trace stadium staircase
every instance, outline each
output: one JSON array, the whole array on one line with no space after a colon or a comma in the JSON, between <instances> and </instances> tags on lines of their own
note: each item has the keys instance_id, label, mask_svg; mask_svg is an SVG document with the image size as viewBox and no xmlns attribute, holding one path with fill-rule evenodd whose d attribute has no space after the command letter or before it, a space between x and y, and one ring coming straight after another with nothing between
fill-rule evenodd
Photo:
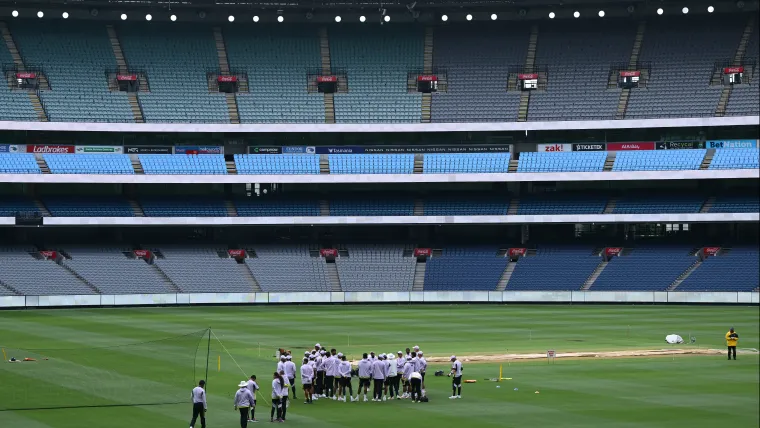
<instances>
[{"instance_id":1,"label":"stadium staircase","mask_svg":"<svg viewBox=\"0 0 760 428\"><path fill-rule=\"evenodd\" d=\"M113 25L106 25L106 27L113 53L116 59L118 74L126 75L130 73L128 65L122 49L120 40ZM127 97L135 123L145 123L141 105L136 92L127 92ZM147 79L143 73L138 73L140 91L148 91ZM113 90L119 90L116 86L116 75L108 79L113 80L113 84L109 83Z\"/></svg>"},{"instance_id":2,"label":"stadium staircase","mask_svg":"<svg viewBox=\"0 0 760 428\"><path fill-rule=\"evenodd\" d=\"M707 149L703 160L701 164L699 169L701 170L705 170L709 169L711 163L715 155L715 149Z\"/></svg>"},{"instance_id":3,"label":"stadium staircase","mask_svg":"<svg viewBox=\"0 0 760 428\"><path fill-rule=\"evenodd\" d=\"M601 274L609 263L609 261L601 261L589 277L584 283L580 290L585 291L591 288L596 280Z\"/></svg>"},{"instance_id":4,"label":"stadium staircase","mask_svg":"<svg viewBox=\"0 0 760 428\"><path fill-rule=\"evenodd\" d=\"M433 72L433 54L434 32L433 27L429 26L425 28L423 62L423 73L430 76ZM432 106L432 93L422 93L421 114L421 123L430 123L432 114L431 112Z\"/></svg>"},{"instance_id":5,"label":"stadium staircase","mask_svg":"<svg viewBox=\"0 0 760 428\"><path fill-rule=\"evenodd\" d=\"M616 152L608 152L603 169L603 171L612 171L613 169L616 157Z\"/></svg>"},{"instance_id":6,"label":"stadium staircase","mask_svg":"<svg viewBox=\"0 0 760 428\"><path fill-rule=\"evenodd\" d=\"M412 291L424 291L424 284L426 268L427 264L426 261L420 261L418 260L415 266L414 278L413 283Z\"/></svg>"},{"instance_id":7,"label":"stadium staircase","mask_svg":"<svg viewBox=\"0 0 760 428\"><path fill-rule=\"evenodd\" d=\"M229 64L226 46L221 28L219 27L214 27L213 32L220 72L224 76L228 76L231 74ZM236 95L235 93L225 93L227 108L231 124L240 124L239 112Z\"/></svg>"},{"instance_id":8,"label":"stadium staircase","mask_svg":"<svg viewBox=\"0 0 760 428\"><path fill-rule=\"evenodd\" d=\"M618 198L610 198L607 203L603 211L603 214L611 214L613 213L615 208L618 201Z\"/></svg>"},{"instance_id":9,"label":"stadium staircase","mask_svg":"<svg viewBox=\"0 0 760 428\"><path fill-rule=\"evenodd\" d=\"M512 159L509 161L508 172L509 173L516 173L518 169L519 164L519 160L517 159Z\"/></svg>"},{"instance_id":10,"label":"stadium staircase","mask_svg":"<svg viewBox=\"0 0 760 428\"><path fill-rule=\"evenodd\" d=\"M332 71L330 50L329 39L326 27L321 27L319 30L320 48L321 68L322 75L331 75ZM324 93L325 123L335 123L335 117L334 94L330 93Z\"/></svg>"},{"instance_id":11,"label":"stadium staircase","mask_svg":"<svg viewBox=\"0 0 760 428\"><path fill-rule=\"evenodd\" d=\"M738 46L735 52L731 64L728 66L741 66L745 57L747 45L749 42L752 36L756 19L755 15L753 13L748 20ZM725 116L726 110L733 87L733 85L723 85L721 94L715 112L715 116L720 117ZM713 78L713 82L720 83L722 78L722 69L718 66L714 71Z\"/></svg>"},{"instance_id":12,"label":"stadium staircase","mask_svg":"<svg viewBox=\"0 0 760 428\"><path fill-rule=\"evenodd\" d=\"M51 172L45 160L42 155L43 154L35 154L35 156L36 162L40 170L43 174L50 174Z\"/></svg>"},{"instance_id":13,"label":"stadium staircase","mask_svg":"<svg viewBox=\"0 0 760 428\"><path fill-rule=\"evenodd\" d=\"M518 213L519 205L520 201L516 198L512 198L510 201L507 213L507 215L517 215Z\"/></svg>"},{"instance_id":14,"label":"stadium staircase","mask_svg":"<svg viewBox=\"0 0 760 428\"><path fill-rule=\"evenodd\" d=\"M516 267L517 263L515 262L509 261L502 274L498 283L495 291L505 291L511 277Z\"/></svg>"},{"instance_id":15,"label":"stadium staircase","mask_svg":"<svg viewBox=\"0 0 760 428\"><path fill-rule=\"evenodd\" d=\"M143 217L146 215L145 214L142 208L137 201L133 200L129 200L128 202L133 213L135 217Z\"/></svg>"},{"instance_id":16,"label":"stadium staircase","mask_svg":"<svg viewBox=\"0 0 760 428\"><path fill-rule=\"evenodd\" d=\"M702 265L703 261L698 260L678 277L666 290L667 292L674 291L682 283L698 268Z\"/></svg>"},{"instance_id":17,"label":"stadium staircase","mask_svg":"<svg viewBox=\"0 0 760 428\"><path fill-rule=\"evenodd\" d=\"M73 269L73 268L66 264L61 262L60 258L59 260L54 261L50 260L57 264L67 271L75 277L89 288L96 294L103 294L102 290L101 290L92 283L86 279ZM58 250L58 253L64 258L71 259L71 256L63 250Z\"/></svg>"},{"instance_id":18,"label":"stadium staircase","mask_svg":"<svg viewBox=\"0 0 760 428\"><path fill-rule=\"evenodd\" d=\"M526 58L524 66L524 72L528 73L532 73L534 70L538 36L538 26L534 24L531 28ZM521 91L518 112L518 122L523 122L527 121L529 102L530 104L530 95L531 91Z\"/></svg>"},{"instance_id":19,"label":"stadium staircase","mask_svg":"<svg viewBox=\"0 0 760 428\"><path fill-rule=\"evenodd\" d=\"M633 46L628 66L628 70L636 70L646 28L646 22L642 20L639 24ZM622 89L620 94L618 106L615 117L616 120L624 119L628 106L629 98L631 93L631 89ZM617 83L617 76L614 77ZM610 76L611 80L613 76Z\"/></svg>"},{"instance_id":20,"label":"stadium staircase","mask_svg":"<svg viewBox=\"0 0 760 428\"><path fill-rule=\"evenodd\" d=\"M176 293L180 293L183 291L178 285L174 283L168 275L155 263L149 263L149 266L157 272L164 281L164 285L169 289ZM164 257L157 253L153 253L158 257Z\"/></svg>"},{"instance_id":21,"label":"stadium staircase","mask_svg":"<svg viewBox=\"0 0 760 428\"><path fill-rule=\"evenodd\" d=\"M414 208L413 215L416 216L422 216L425 214L424 209L424 201L421 199L416 199L414 202Z\"/></svg>"},{"instance_id":22,"label":"stadium staircase","mask_svg":"<svg viewBox=\"0 0 760 428\"><path fill-rule=\"evenodd\" d=\"M236 164L234 160L227 160L225 161L226 169L228 174L235 174L239 173L237 171Z\"/></svg>"},{"instance_id":23,"label":"stadium staircase","mask_svg":"<svg viewBox=\"0 0 760 428\"><path fill-rule=\"evenodd\" d=\"M35 206L38 210L42 217L51 217L52 215L42 201L36 199L33 201Z\"/></svg>"},{"instance_id":24,"label":"stadium staircase","mask_svg":"<svg viewBox=\"0 0 760 428\"><path fill-rule=\"evenodd\" d=\"M238 263L237 265L241 276L245 278L250 284L253 292L261 292L263 291L260 286L258 282L250 269L249 265L245 263Z\"/></svg>"},{"instance_id":25,"label":"stadium staircase","mask_svg":"<svg viewBox=\"0 0 760 428\"><path fill-rule=\"evenodd\" d=\"M329 158L327 154L321 154L319 160L320 174L330 174Z\"/></svg>"},{"instance_id":26,"label":"stadium staircase","mask_svg":"<svg viewBox=\"0 0 760 428\"><path fill-rule=\"evenodd\" d=\"M320 212L320 216L330 216L330 210L329 201L324 199L319 201Z\"/></svg>"},{"instance_id":27,"label":"stadium staircase","mask_svg":"<svg viewBox=\"0 0 760 428\"><path fill-rule=\"evenodd\" d=\"M0 32L9 51L16 67L18 71L25 71L26 68L22 58L19 53L17 46L8 26L5 22L0 21ZM28 91L28 96L40 122L48 122L48 117L43 104L38 93L35 91ZM39 86L42 88L49 88L49 83L44 73L38 72Z\"/></svg>"},{"instance_id":28,"label":"stadium staircase","mask_svg":"<svg viewBox=\"0 0 760 428\"><path fill-rule=\"evenodd\" d=\"M705 202L702 206L700 210L700 213L706 213L710 212L710 211L713 206L715 202L715 196L710 196Z\"/></svg>"},{"instance_id":29,"label":"stadium staircase","mask_svg":"<svg viewBox=\"0 0 760 428\"><path fill-rule=\"evenodd\" d=\"M21 293L17 290L8 284L7 284L2 281L0 281L0 289L4 289L8 291L7 292L2 294L9 295L23 295L23 293Z\"/></svg>"},{"instance_id":30,"label":"stadium staircase","mask_svg":"<svg viewBox=\"0 0 760 428\"><path fill-rule=\"evenodd\" d=\"M233 201L229 200L225 200L224 203L228 218L229 217L236 217L238 216L238 212L236 207Z\"/></svg>"},{"instance_id":31,"label":"stadium staircase","mask_svg":"<svg viewBox=\"0 0 760 428\"><path fill-rule=\"evenodd\" d=\"M339 292L343 291L341 285L340 279L337 267L337 263L333 262L334 263L326 263L326 270L328 278L330 282L332 292Z\"/></svg>"},{"instance_id":32,"label":"stadium staircase","mask_svg":"<svg viewBox=\"0 0 760 428\"><path fill-rule=\"evenodd\" d=\"M144 174L144 170L141 163L138 155L130 155L129 154L131 163L136 174Z\"/></svg>"},{"instance_id":33,"label":"stadium staircase","mask_svg":"<svg viewBox=\"0 0 760 428\"><path fill-rule=\"evenodd\" d=\"M424 172L424 155L420 154L415 154L414 159L413 173L416 174L423 174Z\"/></svg>"}]
</instances>

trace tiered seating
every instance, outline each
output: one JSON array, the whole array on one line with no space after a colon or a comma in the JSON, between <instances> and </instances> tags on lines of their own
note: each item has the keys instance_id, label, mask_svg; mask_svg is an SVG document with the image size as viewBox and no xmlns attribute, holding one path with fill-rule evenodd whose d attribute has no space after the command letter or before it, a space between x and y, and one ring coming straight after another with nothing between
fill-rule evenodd
<instances>
[{"instance_id":1,"label":"tiered seating","mask_svg":"<svg viewBox=\"0 0 760 428\"><path fill-rule=\"evenodd\" d=\"M139 155L139 159L142 165L145 174L207 174L211 175L222 174L227 174L226 164L223 155L203 154L205 155Z\"/></svg>"},{"instance_id":2,"label":"tiered seating","mask_svg":"<svg viewBox=\"0 0 760 428\"><path fill-rule=\"evenodd\" d=\"M353 154L340 154L338 155L329 155L328 159L331 174L412 174L414 169L414 155L410 154L391 154L375 155Z\"/></svg>"},{"instance_id":3,"label":"tiered seating","mask_svg":"<svg viewBox=\"0 0 760 428\"><path fill-rule=\"evenodd\" d=\"M760 253L756 247L740 247L728 250L726 255L721 255L714 257L709 257L678 286L677 291L751 291L760 286Z\"/></svg>"},{"instance_id":4,"label":"tiered seating","mask_svg":"<svg viewBox=\"0 0 760 428\"><path fill-rule=\"evenodd\" d=\"M378 245L376 246L346 246L349 256L336 258L336 263L339 274L342 290L347 291L411 291L414 280L416 258L403 256L403 246L392 246Z\"/></svg>"},{"instance_id":5,"label":"tiered seating","mask_svg":"<svg viewBox=\"0 0 760 428\"><path fill-rule=\"evenodd\" d=\"M257 155L235 154L234 158L238 174L320 174L319 155L291 155L287 154L277 155Z\"/></svg>"},{"instance_id":6,"label":"tiered seating","mask_svg":"<svg viewBox=\"0 0 760 428\"><path fill-rule=\"evenodd\" d=\"M756 194L754 197L750 196L717 196L708 212L712 213L745 213L750 212L755 213L760 212L760 198L759 200Z\"/></svg>"},{"instance_id":7,"label":"tiered seating","mask_svg":"<svg viewBox=\"0 0 760 428\"><path fill-rule=\"evenodd\" d=\"M423 160L423 173L507 173L511 157L510 153L479 153L475 154L425 154Z\"/></svg>"},{"instance_id":8,"label":"tiered seating","mask_svg":"<svg viewBox=\"0 0 760 428\"><path fill-rule=\"evenodd\" d=\"M457 215L506 215L509 207L509 202L508 198L499 199L493 198L469 198L464 195L460 198L451 197L426 199L424 202L424 215L442 216Z\"/></svg>"},{"instance_id":9,"label":"tiered seating","mask_svg":"<svg viewBox=\"0 0 760 428\"><path fill-rule=\"evenodd\" d=\"M508 262L507 258L503 256L498 256L496 247L453 247L443 249L443 255L430 258L427 262L425 277L425 291L450 290L495 290Z\"/></svg>"},{"instance_id":10,"label":"tiered seating","mask_svg":"<svg viewBox=\"0 0 760 428\"><path fill-rule=\"evenodd\" d=\"M337 123L412 123L421 121L421 94L408 92L408 73L415 69L422 69L424 40L421 26L403 27L393 25L377 27L343 25L330 29L330 51L333 70L345 70L348 78L348 93L339 93L335 95L335 114Z\"/></svg>"},{"instance_id":11,"label":"tiered seating","mask_svg":"<svg viewBox=\"0 0 760 428\"><path fill-rule=\"evenodd\" d=\"M550 194L525 196L520 198L517 210L518 215L570 214L603 214L607 202L607 198L603 196L596 196L592 193L581 193L583 194L559 195L554 195Z\"/></svg>"},{"instance_id":12,"label":"tiered seating","mask_svg":"<svg viewBox=\"0 0 760 428\"><path fill-rule=\"evenodd\" d=\"M262 217L279 216L320 216L320 207L317 200L298 199L269 198L265 196L234 200L237 210L238 216Z\"/></svg>"},{"instance_id":13,"label":"tiered seating","mask_svg":"<svg viewBox=\"0 0 760 428\"><path fill-rule=\"evenodd\" d=\"M548 81L546 91L537 91L531 94L528 109L528 120L535 121L564 120L610 120L614 119L618 104L620 89L607 90L610 64L628 62L636 30L631 22L619 21L607 23L599 22L590 25L586 22L576 20L567 23L555 22L540 26L536 56L536 64L548 66Z\"/></svg>"},{"instance_id":14,"label":"tiered seating","mask_svg":"<svg viewBox=\"0 0 760 428\"><path fill-rule=\"evenodd\" d=\"M128 155L120 154L44 154L43 157L51 172L55 174L135 174L134 170Z\"/></svg>"},{"instance_id":15,"label":"tiered seating","mask_svg":"<svg viewBox=\"0 0 760 428\"><path fill-rule=\"evenodd\" d=\"M760 54L760 29L758 25L754 25L754 30L749 39L746 49L745 58L751 61L755 61L755 69L751 71L745 68L744 78L750 77L748 84L737 85L733 87L728 102L726 110L726 115L738 116L753 115L760 115L760 83L758 80L760 77L760 71L757 64Z\"/></svg>"},{"instance_id":16,"label":"tiered seating","mask_svg":"<svg viewBox=\"0 0 760 428\"><path fill-rule=\"evenodd\" d=\"M42 65L52 90L42 90L40 94L50 121L88 122L133 122L134 118L129 106L127 95L121 92L110 92L105 72L116 68L116 62L104 24L84 21L69 21L49 20L42 24L26 21L11 25L11 31L21 54L27 63Z\"/></svg>"},{"instance_id":17,"label":"tiered seating","mask_svg":"<svg viewBox=\"0 0 760 428\"><path fill-rule=\"evenodd\" d=\"M756 169L760 168L760 149L717 149L709 167L711 169Z\"/></svg>"},{"instance_id":18,"label":"tiered seating","mask_svg":"<svg viewBox=\"0 0 760 428\"><path fill-rule=\"evenodd\" d=\"M231 69L247 72L250 93L239 93L237 97L238 109L241 123L324 123L325 110L322 93L307 93L306 70L321 67L318 32L315 27L280 27L254 27L242 29L238 26L229 26L224 29L225 42Z\"/></svg>"},{"instance_id":19,"label":"tiered seating","mask_svg":"<svg viewBox=\"0 0 760 428\"><path fill-rule=\"evenodd\" d=\"M251 271L264 292L331 291L331 286L326 270L326 263L322 257L311 257L308 248L301 246L254 246L257 257L246 259L245 262Z\"/></svg>"},{"instance_id":20,"label":"tiered seating","mask_svg":"<svg viewBox=\"0 0 760 428\"><path fill-rule=\"evenodd\" d=\"M507 30L504 25L480 22L476 31L469 25L443 27L434 31L433 65L447 70L447 92L435 92L432 97L432 122L511 122L517 120L520 92L506 92L509 67L524 63L527 52L529 32L527 27L511 23Z\"/></svg>"},{"instance_id":21,"label":"tiered seating","mask_svg":"<svg viewBox=\"0 0 760 428\"><path fill-rule=\"evenodd\" d=\"M663 291L668 287L685 271L697 261L696 257L688 254L690 248L682 247L661 247L645 248L634 248L630 255L613 257L591 287L591 291L636 291L640 290Z\"/></svg>"},{"instance_id":22,"label":"tiered seating","mask_svg":"<svg viewBox=\"0 0 760 428\"><path fill-rule=\"evenodd\" d=\"M674 150L652 151L626 151L618 152L613 166L613 171L647 171L670 170L698 170L706 154L706 149L695 149L693 150Z\"/></svg>"},{"instance_id":23,"label":"tiered seating","mask_svg":"<svg viewBox=\"0 0 760 428\"><path fill-rule=\"evenodd\" d=\"M0 120L25 121L37 121L38 117L32 106L28 93L24 91L10 91L8 84L0 84ZM0 43L0 64L13 64L13 59L9 52L5 43Z\"/></svg>"},{"instance_id":24,"label":"tiered seating","mask_svg":"<svg viewBox=\"0 0 760 428\"><path fill-rule=\"evenodd\" d=\"M739 42L746 18L742 16L740 20L729 17L710 17L688 16L686 17L672 17L668 20L652 19L648 21L639 59L644 62L651 61L652 67L646 88L635 89L631 91L625 118L697 117L714 115L722 89L721 85L709 86L714 63L732 57ZM698 28L709 29L709 31L694 31Z\"/></svg>"},{"instance_id":25,"label":"tiered seating","mask_svg":"<svg viewBox=\"0 0 760 428\"><path fill-rule=\"evenodd\" d=\"M130 205L125 199L104 197L94 198L68 197L57 197L53 198L45 198L44 204L52 216L61 217L133 217L134 213Z\"/></svg>"},{"instance_id":26,"label":"tiered seating","mask_svg":"<svg viewBox=\"0 0 760 428\"><path fill-rule=\"evenodd\" d=\"M414 201L409 199L392 199L384 197L377 197L370 199L363 198L339 199L330 201L330 215L335 216L410 216L414 214Z\"/></svg>"},{"instance_id":27,"label":"tiered seating","mask_svg":"<svg viewBox=\"0 0 760 428\"><path fill-rule=\"evenodd\" d=\"M607 156L607 152L562 152L556 153L534 152L522 152L519 157L518 168L517 172L599 172L603 171L605 161Z\"/></svg>"},{"instance_id":28,"label":"tiered seating","mask_svg":"<svg viewBox=\"0 0 760 428\"><path fill-rule=\"evenodd\" d=\"M140 93L139 97L146 122L195 123L229 123L229 117L225 95L220 93L209 93L209 83L206 73L219 68L218 59L211 27L188 24L173 23L169 26L133 22L126 25L122 25L117 29L126 59L131 68L146 70L151 93Z\"/></svg>"},{"instance_id":29,"label":"tiered seating","mask_svg":"<svg viewBox=\"0 0 760 428\"><path fill-rule=\"evenodd\" d=\"M193 248L169 247L163 246L159 249L165 258L155 258L155 263L183 292L192 293L244 293L253 291L253 283L246 278L240 269L248 269L243 265L239 265L235 259L229 258L221 258L216 251L227 251L222 248L199 247Z\"/></svg>"},{"instance_id":30,"label":"tiered seating","mask_svg":"<svg viewBox=\"0 0 760 428\"><path fill-rule=\"evenodd\" d=\"M705 202L705 198L697 195L679 194L674 192L670 194L654 195L640 195L630 196L626 195L617 201L612 212L615 214L650 214L673 213L698 213Z\"/></svg>"},{"instance_id":31,"label":"tiered seating","mask_svg":"<svg viewBox=\"0 0 760 428\"><path fill-rule=\"evenodd\" d=\"M72 258L62 262L70 267L89 282L94 285L104 294L140 294L169 293L173 291L168 283L155 268L147 264L144 260L127 257L123 252L132 253L128 248L73 248L67 247L66 251Z\"/></svg>"},{"instance_id":32,"label":"tiered seating","mask_svg":"<svg viewBox=\"0 0 760 428\"><path fill-rule=\"evenodd\" d=\"M201 198L181 199L171 199L164 198L160 199L142 199L141 205L146 216L161 217L221 217L229 215L222 200L211 199L205 200Z\"/></svg>"},{"instance_id":33,"label":"tiered seating","mask_svg":"<svg viewBox=\"0 0 760 428\"><path fill-rule=\"evenodd\" d=\"M10 250L0 252L0 280L25 295L37 296L83 294L94 294L93 290L71 273L51 260L39 260L32 257L28 252L16 251Z\"/></svg>"},{"instance_id":34,"label":"tiered seating","mask_svg":"<svg viewBox=\"0 0 760 428\"><path fill-rule=\"evenodd\" d=\"M4 195L0 195L0 216L13 216L19 213L28 213L30 214L39 213L39 210L34 203L34 202L28 199Z\"/></svg>"},{"instance_id":35,"label":"tiered seating","mask_svg":"<svg viewBox=\"0 0 760 428\"><path fill-rule=\"evenodd\" d=\"M0 173L23 174L40 174L41 172L33 154L29 153L15 154L4 154L0 153Z\"/></svg>"},{"instance_id":36,"label":"tiered seating","mask_svg":"<svg viewBox=\"0 0 760 428\"><path fill-rule=\"evenodd\" d=\"M519 259L507 285L507 290L515 291L528 290L579 290L601 262L601 258L597 255L592 254L592 248L586 247L557 247L553 248L539 248L536 256L523 257Z\"/></svg>"}]
</instances>

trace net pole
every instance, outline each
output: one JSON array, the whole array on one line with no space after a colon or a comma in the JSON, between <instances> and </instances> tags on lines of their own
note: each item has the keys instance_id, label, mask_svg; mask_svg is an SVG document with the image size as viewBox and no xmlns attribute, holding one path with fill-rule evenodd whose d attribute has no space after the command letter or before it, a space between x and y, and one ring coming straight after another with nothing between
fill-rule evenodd
<instances>
[{"instance_id":1,"label":"net pole","mask_svg":"<svg viewBox=\"0 0 760 428\"><path fill-rule=\"evenodd\" d=\"M208 331L207 355L206 364L205 378L206 382L206 389L207 391L208 377L209 365L210 353L211 333L211 328L209 328Z\"/></svg>"}]
</instances>

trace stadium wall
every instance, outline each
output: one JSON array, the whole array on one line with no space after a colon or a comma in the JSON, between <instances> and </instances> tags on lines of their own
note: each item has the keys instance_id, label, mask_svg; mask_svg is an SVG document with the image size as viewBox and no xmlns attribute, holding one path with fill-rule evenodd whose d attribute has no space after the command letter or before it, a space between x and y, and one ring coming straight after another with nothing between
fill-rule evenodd
<instances>
[{"instance_id":1,"label":"stadium wall","mask_svg":"<svg viewBox=\"0 0 760 428\"><path fill-rule=\"evenodd\" d=\"M8 309L13 308L78 307L203 305L246 304L315 304L408 303L557 303L571 304L590 303L623 304L724 304L757 305L760 301L758 292L664 292L660 291L632 292L570 291L557 292L524 291L462 291L440 292L311 292L289 293L230 293L83 295L45 296L0 296L0 308Z\"/></svg>"}]
</instances>

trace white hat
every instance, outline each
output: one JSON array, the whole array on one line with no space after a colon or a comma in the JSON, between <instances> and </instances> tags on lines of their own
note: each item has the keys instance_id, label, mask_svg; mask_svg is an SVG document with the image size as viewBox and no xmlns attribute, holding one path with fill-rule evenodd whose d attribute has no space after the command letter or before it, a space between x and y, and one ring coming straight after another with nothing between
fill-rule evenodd
<instances>
[{"instance_id":1,"label":"white hat","mask_svg":"<svg viewBox=\"0 0 760 428\"><path fill-rule=\"evenodd\" d=\"M281 360L286 360L286 355L282 354L280 357Z\"/></svg>"},{"instance_id":2,"label":"white hat","mask_svg":"<svg viewBox=\"0 0 760 428\"><path fill-rule=\"evenodd\" d=\"M339 357L343 357L343 354L339 352L337 355Z\"/></svg>"},{"instance_id":3,"label":"white hat","mask_svg":"<svg viewBox=\"0 0 760 428\"><path fill-rule=\"evenodd\" d=\"M307 356L311 355L310 354L310 352L309 351L305 351L304 355Z\"/></svg>"},{"instance_id":4,"label":"white hat","mask_svg":"<svg viewBox=\"0 0 760 428\"><path fill-rule=\"evenodd\" d=\"M403 355L403 351L398 351L397 354L399 354Z\"/></svg>"},{"instance_id":5,"label":"white hat","mask_svg":"<svg viewBox=\"0 0 760 428\"><path fill-rule=\"evenodd\" d=\"M379 355L380 358L384 358L387 356L383 353Z\"/></svg>"},{"instance_id":6,"label":"white hat","mask_svg":"<svg viewBox=\"0 0 760 428\"><path fill-rule=\"evenodd\" d=\"M419 350L420 349L419 346L414 346L413 349L415 350Z\"/></svg>"},{"instance_id":7,"label":"white hat","mask_svg":"<svg viewBox=\"0 0 760 428\"><path fill-rule=\"evenodd\" d=\"M322 350L320 351L320 355L325 355L326 353L326 351Z\"/></svg>"},{"instance_id":8,"label":"white hat","mask_svg":"<svg viewBox=\"0 0 760 428\"><path fill-rule=\"evenodd\" d=\"M453 360L457 359L456 358L456 356L452 355L450 359Z\"/></svg>"},{"instance_id":9,"label":"white hat","mask_svg":"<svg viewBox=\"0 0 760 428\"><path fill-rule=\"evenodd\" d=\"M318 343L316 344L315 345L315 349L316 347L320 347L322 346Z\"/></svg>"},{"instance_id":10,"label":"white hat","mask_svg":"<svg viewBox=\"0 0 760 428\"><path fill-rule=\"evenodd\" d=\"M422 356L423 354L424 353L420 351L419 353L418 351L418 356Z\"/></svg>"},{"instance_id":11,"label":"white hat","mask_svg":"<svg viewBox=\"0 0 760 428\"><path fill-rule=\"evenodd\" d=\"M240 388L247 387L247 382L245 381L241 381L238 386Z\"/></svg>"},{"instance_id":12,"label":"white hat","mask_svg":"<svg viewBox=\"0 0 760 428\"><path fill-rule=\"evenodd\" d=\"M287 355L286 358L288 360L292 360L292 356L291 355Z\"/></svg>"}]
</instances>

